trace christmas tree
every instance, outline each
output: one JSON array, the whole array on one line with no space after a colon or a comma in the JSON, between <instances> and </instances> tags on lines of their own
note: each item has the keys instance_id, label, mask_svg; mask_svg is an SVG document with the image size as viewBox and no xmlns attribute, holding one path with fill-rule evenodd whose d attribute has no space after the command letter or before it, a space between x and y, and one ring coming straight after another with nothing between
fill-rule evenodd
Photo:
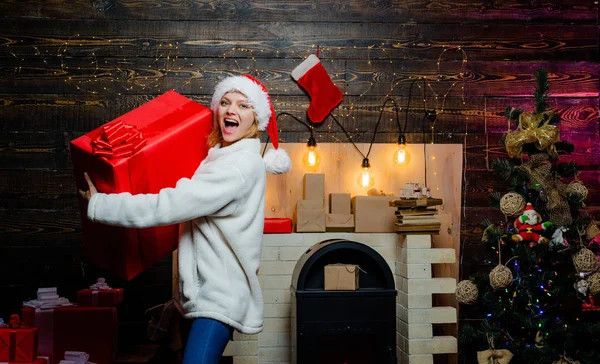
<instances>
[{"instance_id":1,"label":"christmas tree","mask_svg":"<svg viewBox=\"0 0 600 364\"><path fill-rule=\"evenodd\" d=\"M560 156L573 152L574 145L560 140L558 125L560 117L548 108L549 86L546 70L538 70L534 75L536 83L534 95L536 107L532 113L513 108L506 109L506 117L517 125L516 130L507 132L503 138L509 158L493 161L494 171L507 182L507 194L491 194L492 207L500 208L507 219L498 222L483 221L482 244L487 244L498 252L498 265L490 272L478 274L458 284L456 296L462 307L480 319L473 324L463 324L460 329L459 346L462 356L468 362L508 364L507 363L584 363L595 364L600 363L600 327L596 311L582 307L594 307L589 298L600 292L600 274L596 257L592 249L600 244L597 222L579 215L588 191L577 178L577 165L573 163L559 163Z\"/></svg>"}]
</instances>

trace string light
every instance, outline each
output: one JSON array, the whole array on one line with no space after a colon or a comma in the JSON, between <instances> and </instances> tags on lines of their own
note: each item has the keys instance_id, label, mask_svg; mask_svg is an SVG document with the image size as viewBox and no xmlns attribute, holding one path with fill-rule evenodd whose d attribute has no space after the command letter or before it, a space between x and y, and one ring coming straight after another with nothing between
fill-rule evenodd
<instances>
[{"instance_id":1,"label":"string light","mask_svg":"<svg viewBox=\"0 0 600 364\"><path fill-rule=\"evenodd\" d=\"M305 168L310 171L314 171L318 168L320 164L321 158L320 154L317 149L317 144L313 134L313 128L306 123L295 116L287 112L283 112L278 114L276 118L278 120L280 116L290 116L298 122L307 127L310 133L310 136L307 143L307 149L303 156L303 164ZM277 125L281 125L279 121Z\"/></svg>"},{"instance_id":2,"label":"string light","mask_svg":"<svg viewBox=\"0 0 600 364\"><path fill-rule=\"evenodd\" d=\"M364 188L370 188L374 186L375 182L372 172L370 168L371 167L368 158L364 158L362 162L361 171L358 176L357 180L359 187Z\"/></svg>"}]
</instances>

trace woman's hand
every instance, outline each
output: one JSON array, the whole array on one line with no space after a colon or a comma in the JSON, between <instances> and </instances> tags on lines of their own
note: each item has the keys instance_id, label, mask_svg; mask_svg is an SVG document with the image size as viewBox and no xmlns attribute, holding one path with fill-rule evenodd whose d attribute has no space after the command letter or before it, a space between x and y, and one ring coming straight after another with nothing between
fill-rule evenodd
<instances>
[{"instance_id":1,"label":"woman's hand","mask_svg":"<svg viewBox=\"0 0 600 364\"><path fill-rule=\"evenodd\" d=\"M98 192L95 186L87 173L84 173L84 176L89 188L87 191L79 190L79 193L83 196L81 197L85 198L88 202L94 194Z\"/></svg>"}]
</instances>

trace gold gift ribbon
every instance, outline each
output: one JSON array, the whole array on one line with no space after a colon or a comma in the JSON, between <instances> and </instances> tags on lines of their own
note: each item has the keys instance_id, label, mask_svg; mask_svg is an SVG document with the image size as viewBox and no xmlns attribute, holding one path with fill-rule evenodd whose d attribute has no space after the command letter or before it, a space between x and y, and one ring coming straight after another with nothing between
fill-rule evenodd
<instances>
[{"instance_id":1,"label":"gold gift ribbon","mask_svg":"<svg viewBox=\"0 0 600 364\"><path fill-rule=\"evenodd\" d=\"M496 350L494 349L489 349L484 351L478 351L477 356L478 364L509 364L513 356L513 355L509 350L505 349Z\"/></svg>"},{"instance_id":2,"label":"gold gift ribbon","mask_svg":"<svg viewBox=\"0 0 600 364\"><path fill-rule=\"evenodd\" d=\"M559 142L559 129L554 125L548 124L554 113L550 111L539 113L521 113L519 117L519 125L517 130L508 132L505 141L506 149L510 157L522 157L522 144L529 143L535 143L536 147L541 151L547 151L549 155L556 157L557 153L553 143Z\"/></svg>"}]
</instances>

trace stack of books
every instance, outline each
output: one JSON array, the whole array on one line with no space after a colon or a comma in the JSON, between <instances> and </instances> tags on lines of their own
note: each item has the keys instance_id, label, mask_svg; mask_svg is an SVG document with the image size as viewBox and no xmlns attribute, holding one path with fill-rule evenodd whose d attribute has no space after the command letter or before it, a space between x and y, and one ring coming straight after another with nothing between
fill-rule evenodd
<instances>
[{"instance_id":1,"label":"stack of books","mask_svg":"<svg viewBox=\"0 0 600 364\"><path fill-rule=\"evenodd\" d=\"M400 199L390 201L390 205L397 207L396 215L397 221L395 224L395 231L400 234L439 234L441 224L437 216L437 209L431 206L441 205L444 202L440 199L425 198L427 199Z\"/></svg>"}]
</instances>

